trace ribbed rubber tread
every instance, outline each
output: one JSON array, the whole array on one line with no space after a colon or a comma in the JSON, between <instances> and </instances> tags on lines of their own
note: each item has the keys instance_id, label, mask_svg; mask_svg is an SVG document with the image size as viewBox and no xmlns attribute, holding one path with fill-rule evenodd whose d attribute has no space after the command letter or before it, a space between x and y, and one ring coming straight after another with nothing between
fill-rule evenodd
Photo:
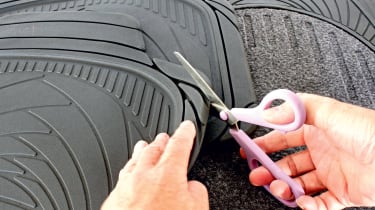
<instances>
[{"instance_id":1,"label":"ribbed rubber tread","mask_svg":"<svg viewBox=\"0 0 375 210\"><path fill-rule=\"evenodd\" d=\"M0 29L0 49L13 50L23 50L28 49L43 50L55 50L79 52L86 52L92 54L97 54L129 60L152 66L152 62L148 56L144 53L145 45L142 34L139 29L134 27L140 24L132 18L127 16L109 13L79 12L61 12L57 17L55 13L34 13L18 15L12 15L1 18Z\"/></svg>"},{"instance_id":2,"label":"ribbed rubber tread","mask_svg":"<svg viewBox=\"0 0 375 210\"><path fill-rule=\"evenodd\" d=\"M0 54L0 63L0 133L0 206L24 209L97 209L113 187L117 180L118 173L128 158L135 143L138 139L152 140L158 132L172 132L182 120L189 119L197 122L198 134L194 152L196 158L203 136L201 122L194 117L195 108L181 96L181 92L171 80L150 68L144 67L141 71L131 66L106 65L99 63L58 58L37 58L25 55L5 56Z\"/></svg>"},{"instance_id":3,"label":"ribbed rubber tread","mask_svg":"<svg viewBox=\"0 0 375 210\"><path fill-rule=\"evenodd\" d=\"M375 52L375 1L369 0L228 0L233 4L236 9L251 8L277 8L295 11L316 17L334 24L350 33L363 42Z\"/></svg>"},{"instance_id":4,"label":"ribbed rubber tread","mask_svg":"<svg viewBox=\"0 0 375 210\"><path fill-rule=\"evenodd\" d=\"M62 12L57 15L54 13L28 13L20 15L10 15L1 18L0 26L3 27L2 32L8 32L8 36L21 37L56 37L76 39L82 39L102 41L115 43L121 45L129 46L141 50L145 50L145 45L140 28L139 22L131 16L110 13L78 12ZM22 33L16 33L17 29L22 30Z\"/></svg>"},{"instance_id":5,"label":"ribbed rubber tread","mask_svg":"<svg viewBox=\"0 0 375 210\"><path fill-rule=\"evenodd\" d=\"M152 67L153 63L144 51L146 46L138 22L131 16L108 13L80 12L62 12L57 16L53 13L34 13L4 16L0 21L0 95L2 99L0 103L0 140L0 186L0 205L7 208L34 209L97 209L116 183L119 171L130 156L134 145L139 138L151 141L157 133L164 132L172 133L181 121L188 119L195 122L198 131L190 162L192 166L197 157L202 143L208 116L208 108L199 92L191 86L191 82L185 85L180 82L175 83Z\"/></svg>"},{"instance_id":6,"label":"ribbed rubber tread","mask_svg":"<svg viewBox=\"0 0 375 210\"><path fill-rule=\"evenodd\" d=\"M90 10L96 12L104 12L130 15L139 21L146 45L145 53L152 59L157 58L175 63L179 63L173 54L174 50L181 52L194 66L202 71L212 82L213 88L229 107L246 107L254 104L255 100L252 80L250 75L237 25L237 20L231 5L226 0L147 0L143 1L127 0L53 0L18 0L0 4L0 15L7 15L17 13ZM225 135L226 124L212 117L209 124L209 131L216 130L206 136L208 141L216 139L228 139L230 135ZM255 127L242 125L244 130L250 131Z\"/></svg>"}]
</instances>

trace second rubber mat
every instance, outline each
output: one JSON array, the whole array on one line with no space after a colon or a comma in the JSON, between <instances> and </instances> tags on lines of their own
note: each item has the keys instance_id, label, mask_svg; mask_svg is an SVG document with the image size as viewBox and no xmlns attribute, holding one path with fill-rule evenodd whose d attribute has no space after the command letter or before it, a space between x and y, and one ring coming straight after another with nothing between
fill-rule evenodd
<instances>
[{"instance_id":1,"label":"second rubber mat","mask_svg":"<svg viewBox=\"0 0 375 210\"><path fill-rule=\"evenodd\" d=\"M322 20L335 25L349 33L375 51L375 2L372 0L301 0L297 1L289 0L229 0L236 9L265 8L272 8L298 12L299 13L308 15Z\"/></svg>"}]
</instances>

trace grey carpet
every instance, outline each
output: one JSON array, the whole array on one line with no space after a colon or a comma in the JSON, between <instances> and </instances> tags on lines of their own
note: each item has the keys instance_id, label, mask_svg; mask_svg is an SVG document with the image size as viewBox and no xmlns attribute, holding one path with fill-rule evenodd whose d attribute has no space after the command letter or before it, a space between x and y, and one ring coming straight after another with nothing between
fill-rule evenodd
<instances>
[{"instance_id":1,"label":"grey carpet","mask_svg":"<svg viewBox=\"0 0 375 210\"><path fill-rule=\"evenodd\" d=\"M258 100L271 90L279 88L287 88L295 91L313 93L333 97L339 100L375 109L375 57L374 52L352 36L336 27L323 21L293 12L271 9L246 9L237 11L242 35L248 57L248 61L255 85ZM291 209L285 207L269 195L263 188L251 186L247 181L249 172L246 161L240 159L238 153L239 148L234 141L212 143L205 146L191 172L190 177L201 181L208 187L211 209ZM253 137L265 134L267 130L259 128L252 135ZM277 159L291 151L287 151L273 155L273 158ZM351 208L355 209L366 209L364 208Z\"/></svg>"}]
</instances>

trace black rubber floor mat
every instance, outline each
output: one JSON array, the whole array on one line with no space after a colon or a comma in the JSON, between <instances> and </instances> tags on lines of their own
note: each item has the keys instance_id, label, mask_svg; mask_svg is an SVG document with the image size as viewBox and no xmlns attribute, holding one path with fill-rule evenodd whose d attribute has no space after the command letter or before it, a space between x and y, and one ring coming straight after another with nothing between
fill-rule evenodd
<instances>
[{"instance_id":1,"label":"black rubber floor mat","mask_svg":"<svg viewBox=\"0 0 375 210\"><path fill-rule=\"evenodd\" d=\"M228 0L233 4L236 9L255 8L275 8L288 10L297 12L315 17L331 23L348 32L360 40L375 52L375 1L371 0L293 0Z\"/></svg>"},{"instance_id":2,"label":"black rubber floor mat","mask_svg":"<svg viewBox=\"0 0 375 210\"><path fill-rule=\"evenodd\" d=\"M84 0L17 0L0 3L0 15L7 15L15 13L29 12L72 11L85 10L132 15L140 24L139 32L142 32L145 43L144 52L152 59L156 58L162 60L178 63L172 52L180 51L194 66L202 71L211 80L213 88L229 107L247 107L253 105L255 101L253 86L245 56L242 41L237 26L237 20L231 5L226 0L209 0L205 1L197 0L148 0L144 1L122 0L89 1ZM226 132L226 124L216 118L211 118L208 125L206 140L210 141L216 139L226 139L230 137ZM243 129L251 132L254 127L250 125L242 125ZM116 49L107 49L111 51ZM148 62L143 60L140 62Z\"/></svg>"},{"instance_id":3,"label":"black rubber floor mat","mask_svg":"<svg viewBox=\"0 0 375 210\"><path fill-rule=\"evenodd\" d=\"M196 114L198 109L206 111L206 121L208 115L206 106L195 89L186 84L180 84L180 89L168 78L152 69L145 67L140 70L130 65L105 65L101 63L50 57L44 58L27 55L8 56L0 53L0 108L0 205L2 209L97 209L113 187L117 180L118 173L129 156L134 145L138 139L152 140L158 132L172 132L182 120L189 119L195 121L199 130L191 162L193 163L200 149L205 127ZM197 107L198 101L204 107Z\"/></svg>"},{"instance_id":4,"label":"black rubber floor mat","mask_svg":"<svg viewBox=\"0 0 375 210\"><path fill-rule=\"evenodd\" d=\"M17 51L28 50L55 50L69 52L81 52L85 53L105 56L107 60L113 58L119 60L128 60L149 66L153 65L152 61L144 51L146 46L142 34L139 29L139 22L130 16L110 13L80 12L62 12L57 15L54 13L31 13L19 15L11 15L1 18L0 29L0 49Z\"/></svg>"},{"instance_id":5,"label":"black rubber floor mat","mask_svg":"<svg viewBox=\"0 0 375 210\"><path fill-rule=\"evenodd\" d=\"M182 120L194 120L198 131L190 162L190 167L197 157L203 141L209 112L207 105L189 77L181 78L185 70L178 65L162 60L155 60L157 67L144 51L145 43L137 21L129 16L109 13L77 12L64 12L57 15L50 13L35 13L6 16L0 19L0 187L0 209L98 209L105 198L116 183L119 171L130 156L134 145L140 139L151 141L157 133L164 132L172 133ZM167 76L171 72L176 75Z\"/></svg>"}]
</instances>

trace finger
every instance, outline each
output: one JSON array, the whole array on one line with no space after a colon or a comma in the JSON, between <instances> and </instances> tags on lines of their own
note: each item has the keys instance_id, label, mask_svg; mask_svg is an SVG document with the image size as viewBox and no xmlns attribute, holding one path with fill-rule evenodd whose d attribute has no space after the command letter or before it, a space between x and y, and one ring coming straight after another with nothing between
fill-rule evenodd
<instances>
[{"instance_id":1,"label":"finger","mask_svg":"<svg viewBox=\"0 0 375 210\"><path fill-rule=\"evenodd\" d=\"M139 160L138 159L140 155L143 150L148 144L146 141L142 140L141 140L139 141L138 141L134 147L132 156L131 158L135 160Z\"/></svg>"},{"instance_id":2,"label":"finger","mask_svg":"<svg viewBox=\"0 0 375 210\"><path fill-rule=\"evenodd\" d=\"M247 159L246 154L243 148L241 146L239 153L240 151L240 157L244 159L246 159L246 157Z\"/></svg>"},{"instance_id":3,"label":"finger","mask_svg":"<svg viewBox=\"0 0 375 210\"><path fill-rule=\"evenodd\" d=\"M313 171L298 177L294 178L294 179L303 189L305 193L305 194L309 195L321 192L325 190L326 190L326 188L320 181L317 176L315 171ZM293 192L292 191L286 182L279 180L275 180L271 182L270 186L270 190L272 194L286 200L289 200L294 198Z\"/></svg>"},{"instance_id":4,"label":"finger","mask_svg":"<svg viewBox=\"0 0 375 210\"><path fill-rule=\"evenodd\" d=\"M294 121L294 112L292 108L289 104L290 103L283 103L284 104L264 110L262 113L263 118L268 122L278 124L285 124L290 123Z\"/></svg>"},{"instance_id":5,"label":"finger","mask_svg":"<svg viewBox=\"0 0 375 210\"><path fill-rule=\"evenodd\" d=\"M335 139L353 139L353 141L358 140L358 134L352 130L360 130L363 137L362 139L366 139L371 140L375 130L373 126L366 126L375 124L375 111L370 109L365 108L345 103L326 97L304 93L298 93L299 98L301 99L305 107L306 113L306 117L305 124L312 125L325 130L329 135ZM293 110L286 102L280 106L265 110L263 113L264 120L279 124L291 122L294 118ZM338 143L339 147L349 152L352 152L352 145L346 144ZM357 155L368 162L368 160L361 155ZM369 143L361 141L362 145ZM348 119L350 119L350 123L348 123Z\"/></svg>"},{"instance_id":6,"label":"finger","mask_svg":"<svg viewBox=\"0 0 375 210\"><path fill-rule=\"evenodd\" d=\"M257 186L261 186L270 184L274 179L273 175L265 168L262 166L252 170L249 175L249 180L252 185Z\"/></svg>"},{"instance_id":7,"label":"finger","mask_svg":"<svg viewBox=\"0 0 375 210\"><path fill-rule=\"evenodd\" d=\"M283 170L286 175L293 177L300 175L313 170L315 169L314 163L312 161L310 154L308 150L303 150L303 151L291 154L291 155L286 156L280 160L275 163Z\"/></svg>"},{"instance_id":8,"label":"finger","mask_svg":"<svg viewBox=\"0 0 375 210\"><path fill-rule=\"evenodd\" d=\"M254 139L254 141L261 149L267 153L271 153L274 152L293 147L301 146L305 145L304 136L304 127L301 128L295 131L284 134L280 132L276 131L273 131L263 136Z\"/></svg>"},{"instance_id":9,"label":"finger","mask_svg":"<svg viewBox=\"0 0 375 210\"><path fill-rule=\"evenodd\" d=\"M287 200L293 197L292 192L288 185L284 182L279 180L275 180L271 173L263 167L258 167L260 168L255 169L250 173L249 178L250 182L254 185L257 186L270 185L271 191L273 194L277 196ZM312 194L320 192L327 188L322 184L317 175L315 170L310 172L294 178L294 179L304 190L306 194Z\"/></svg>"},{"instance_id":10,"label":"finger","mask_svg":"<svg viewBox=\"0 0 375 210\"><path fill-rule=\"evenodd\" d=\"M138 165L140 170L147 168L153 167L159 160L164 150L166 144L167 144L169 137L166 133L161 133L156 136L154 141L145 148L139 158L139 160L137 164Z\"/></svg>"},{"instance_id":11,"label":"finger","mask_svg":"<svg viewBox=\"0 0 375 210\"><path fill-rule=\"evenodd\" d=\"M340 102L336 100L320 96L309 94L299 94L300 97L305 105L307 114L306 124L310 124L323 130L330 136L337 147L352 154L357 158L366 162L371 162L373 159L373 153L368 148L374 144L372 140L375 132L375 127L370 125L375 125L375 110L373 110L357 106ZM356 143L362 145L362 149L356 149L357 152L353 152L353 147ZM356 132L352 131L360 131L360 135ZM370 154L368 155L362 155L364 154Z\"/></svg>"},{"instance_id":12,"label":"finger","mask_svg":"<svg viewBox=\"0 0 375 210\"><path fill-rule=\"evenodd\" d=\"M328 128L327 120L327 116L331 116L335 111L336 109L340 107L340 103L337 101L333 99L321 96L310 94L302 93L298 93L299 98L300 97L304 104L306 111L306 119L305 123L307 124L314 125L321 128L325 129Z\"/></svg>"},{"instance_id":13,"label":"finger","mask_svg":"<svg viewBox=\"0 0 375 210\"><path fill-rule=\"evenodd\" d=\"M287 200L291 200L295 197L294 196L288 184L285 182L281 180L275 180L271 182L270 186L270 190L272 194L282 199Z\"/></svg>"},{"instance_id":14,"label":"finger","mask_svg":"<svg viewBox=\"0 0 375 210\"><path fill-rule=\"evenodd\" d=\"M305 192L305 194L311 195L312 194L318 193L323 191L326 190L326 186L322 183L317 174L316 170L315 170L298 177L295 177L294 180L300 185L301 185Z\"/></svg>"},{"instance_id":15,"label":"finger","mask_svg":"<svg viewBox=\"0 0 375 210\"><path fill-rule=\"evenodd\" d=\"M298 176L307 172L314 170L315 168L308 150L303 150L305 151L298 152L287 156L276 162L276 163L283 171L287 175L293 177ZM250 174L249 179L253 185L259 186L263 185L268 184L273 180L273 175L267 170L262 166L253 170Z\"/></svg>"},{"instance_id":16,"label":"finger","mask_svg":"<svg viewBox=\"0 0 375 210\"><path fill-rule=\"evenodd\" d=\"M164 163L169 167L175 168L179 167L187 170L190 155L195 137L196 130L194 124L190 121L183 121L180 125L176 130L169 140L164 153L159 162Z\"/></svg>"},{"instance_id":17,"label":"finger","mask_svg":"<svg viewBox=\"0 0 375 210\"><path fill-rule=\"evenodd\" d=\"M298 93L298 95L305 107L306 111L306 123L308 124L315 125L322 128L326 127L327 122L326 118L331 115L333 110L335 110L333 106L337 106L338 104L336 100L321 96L310 94L302 93ZM294 113L292 107L288 103L284 103L279 106L274 107L267 109L263 111L262 115L266 121L273 123L280 124L291 123L294 119Z\"/></svg>"},{"instance_id":18,"label":"finger","mask_svg":"<svg viewBox=\"0 0 375 210\"><path fill-rule=\"evenodd\" d=\"M131 158L124 167L123 170L123 172L131 172L134 168L139 158L139 157L143 150L148 144L148 143L142 140L141 140L137 142L134 147L132 156Z\"/></svg>"},{"instance_id":19,"label":"finger","mask_svg":"<svg viewBox=\"0 0 375 210\"><path fill-rule=\"evenodd\" d=\"M169 135L165 133L162 133L158 134L155 138L155 140L150 144L153 145L158 146L160 149L162 153L166 150L165 149L170 137L169 136Z\"/></svg>"},{"instance_id":20,"label":"finger","mask_svg":"<svg viewBox=\"0 0 375 210\"><path fill-rule=\"evenodd\" d=\"M209 209L208 194L207 188L200 182L192 180L194 181L188 181L188 187L190 194L192 197L196 205L194 209Z\"/></svg>"},{"instance_id":21,"label":"finger","mask_svg":"<svg viewBox=\"0 0 375 210\"><path fill-rule=\"evenodd\" d=\"M340 128L347 127L347 125L360 127L365 124L370 123L374 123L375 115L375 111L373 110L357 106L341 102L337 100L330 98L316 95L312 94L302 93L298 93L298 95L304 103L306 110L306 124L314 125L321 128L325 129L329 129L332 127L331 122L337 123L341 126L335 126ZM347 123L347 119L351 119L351 123ZM358 125L352 121L361 122ZM352 128L348 130L353 130L355 128L351 127Z\"/></svg>"},{"instance_id":22,"label":"finger","mask_svg":"<svg viewBox=\"0 0 375 210\"><path fill-rule=\"evenodd\" d=\"M340 123L344 125L347 124L345 119L358 119L363 122L364 116L370 114L375 117L375 112L368 109L356 106L349 104L343 103L334 99L317 95L304 93L296 93L299 97L304 105L306 110L306 119L305 123L319 127L325 129L331 128L330 122ZM262 114L265 120L273 123L280 124L291 123L294 119L294 113L292 107L288 103L284 103L279 106L274 107L264 110ZM328 120L327 116L331 116L331 118L335 118L335 120L329 119ZM369 117L364 117L366 118L369 119Z\"/></svg>"},{"instance_id":23,"label":"finger","mask_svg":"<svg viewBox=\"0 0 375 210\"><path fill-rule=\"evenodd\" d=\"M296 201L298 205L301 209L312 210L335 210L344 209L346 206L341 203L331 192L328 191L323 193L318 196L313 197L309 196L303 196L299 197Z\"/></svg>"}]
</instances>

